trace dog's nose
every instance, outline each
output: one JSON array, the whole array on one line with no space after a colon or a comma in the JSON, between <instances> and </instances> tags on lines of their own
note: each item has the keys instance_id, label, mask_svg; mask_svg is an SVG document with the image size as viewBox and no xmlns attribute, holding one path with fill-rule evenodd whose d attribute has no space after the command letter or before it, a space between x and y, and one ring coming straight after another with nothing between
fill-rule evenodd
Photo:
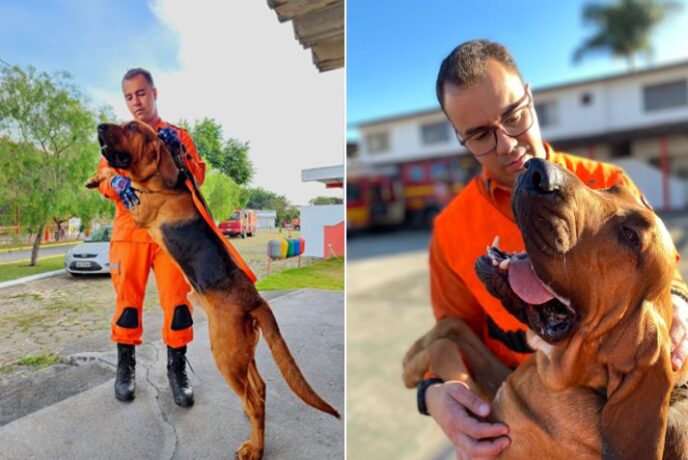
<instances>
[{"instance_id":1,"label":"dog's nose","mask_svg":"<svg viewBox=\"0 0 688 460\"><path fill-rule=\"evenodd\" d=\"M526 162L525 166L526 170L523 174L522 185L529 189L541 193L550 193L560 189L563 182L563 176L558 167L544 159L538 158L532 158Z\"/></svg>"}]
</instances>

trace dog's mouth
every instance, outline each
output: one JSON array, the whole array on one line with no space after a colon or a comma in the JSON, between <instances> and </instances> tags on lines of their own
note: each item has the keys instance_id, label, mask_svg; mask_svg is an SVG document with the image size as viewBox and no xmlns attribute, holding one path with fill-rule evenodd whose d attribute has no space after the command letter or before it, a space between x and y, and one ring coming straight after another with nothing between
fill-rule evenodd
<instances>
[{"instance_id":1,"label":"dog's mouth","mask_svg":"<svg viewBox=\"0 0 688 460\"><path fill-rule=\"evenodd\" d=\"M101 153L107 160L110 166L120 169L127 169L131 163L132 157L130 153L116 150L109 145L103 134L99 134L98 138L101 148Z\"/></svg>"},{"instance_id":2,"label":"dog's mouth","mask_svg":"<svg viewBox=\"0 0 688 460\"><path fill-rule=\"evenodd\" d=\"M487 248L487 254L478 258L475 268L479 278L491 294L500 299L505 308L520 321L527 325L538 335L548 343L553 344L565 338L572 330L577 321L578 317L569 300L559 295L537 275L529 257L525 252L508 254L499 249L497 237L492 246Z\"/></svg>"}]
</instances>

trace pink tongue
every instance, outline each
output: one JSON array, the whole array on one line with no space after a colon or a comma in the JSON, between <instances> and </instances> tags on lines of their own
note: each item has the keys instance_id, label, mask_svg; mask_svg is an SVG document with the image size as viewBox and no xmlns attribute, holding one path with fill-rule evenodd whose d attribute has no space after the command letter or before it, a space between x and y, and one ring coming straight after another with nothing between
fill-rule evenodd
<instances>
[{"instance_id":1,"label":"pink tongue","mask_svg":"<svg viewBox=\"0 0 688 460\"><path fill-rule=\"evenodd\" d=\"M532 305L540 305L552 299L553 295L544 285L534 272L527 256L521 255L517 255L511 258L508 269L508 277L509 283L513 291L524 301Z\"/></svg>"}]
</instances>

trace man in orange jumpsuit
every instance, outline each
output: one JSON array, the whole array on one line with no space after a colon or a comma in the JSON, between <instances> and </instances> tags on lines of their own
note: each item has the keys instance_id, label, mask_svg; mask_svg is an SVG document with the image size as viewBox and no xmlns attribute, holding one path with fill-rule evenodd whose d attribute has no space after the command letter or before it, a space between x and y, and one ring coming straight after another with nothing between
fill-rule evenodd
<instances>
[{"instance_id":1,"label":"man in orange jumpsuit","mask_svg":"<svg viewBox=\"0 0 688 460\"><path fill-rule=\"evenodd\" d=\"M130 210L139 200L131 186L125 170L116 170L118 175L108 182L101 182L99 190L105 197L117 201L110 253L111 274L117 297L115 313L112 324L112 340L118 344L118 364L115 385L115 397L123 401L133 400L135 393L135 345L141 344L142 330L142 308L149 272L153 267L163 314L162 338L168 349L167 374L175 403L180 406L191 406L194 402L194 392L186 373L186 346L193 338L192 306L187 298L190 288L184 277L172 260L151 238L145 229L136 228ZM205 164L198 154L192 139L186 131L163 121L159 116L156 103L157 91L150 73L140 67L128 71L123 77L122 88L127 106L131 114L138 120L146 123L156 130L171 128L171 134L178 137L186 151L185 160L186 165L200 187L205 177ZM109 167L105 159L100 159L99 171Z\"/></svg>"},{"instance_id":2,"label":"man in orange jumpsuit","mask_svg":"<svg viewBox=\"0 0 688 460\"><path fill-rule=\"evenodd\" d=\"M628 176L618 167L557 152L542 140L529 86L524 84L510 52L500 44L482 40L465 42L450 53L440 67L436 88L438 100L460 141L482 164L482 173L473 179L436 219L430 246L431 301L437 320L450 316L461 317L481 337L489 349L505 364L513 368L526 359L531 351L525 341L525 326L508 314L499 301L490 295L479 281L474 270L474 262L499 234L502 248L509 252L524 251L524 245L512 214L510 202L514 179L531 157L545 158L568 169L593 188L607 188L622 182L638 193ZM493 458L509 445L507 425L480 422L470 414L486 416L491 407L463 382L454 381L444 382L429 374L418 386L418 407L420 412L433 417L454 445L458 458ZM686 335L687 289L677 270L673 285L674 319L671 328L673 365L678 368L688 353L688 339ZM463 364L470 368L470 356L463 356L468 362Z\"/></svg>"}]
</instances>

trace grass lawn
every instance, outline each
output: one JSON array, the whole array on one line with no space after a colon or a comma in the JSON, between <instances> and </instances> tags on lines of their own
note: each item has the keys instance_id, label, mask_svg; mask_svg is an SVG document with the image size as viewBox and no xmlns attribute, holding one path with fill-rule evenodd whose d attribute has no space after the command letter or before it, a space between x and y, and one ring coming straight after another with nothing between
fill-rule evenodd
<instances>
[{"instance_id":1,"label":"grass lawn","mask_svg":"<svg viewBox=\"0 0 688 460\"><path fill-rule=\"evenodd\" d=\"M12 241L0 243L0 253L10 252L14 251L23 250L31 250L33 242ZM67 241L51 242L42 242L41 248L52 247L59 247L64 246L75 245L81 242L81 240L65 240Z\"/></svg>"},{"instance_id":2,"label":"grass lawn","mask_svg":"<svg viewBox=\"0 0 688 460\"><path fill-rule=\"evenodd\" d=\"M340 290L344 290L344 262L343 258L332 258L324 261L319 261L305 267L285 270L260 280L256 284L257 290L281 290L302 289L306 288L311 289Z\"/></svg>"},{"instance_id":3,"label":"grass lawn","mask_svg":"<svg viewBox=\"0 0 688 460\"><path fill-rule=\"evenodd\" d=\"M58 270L64 268L64 255L55 255L57 256L43 257L39 257L37 266L33 267L30 266L28 261L22 261L4 264L0 264L0 282L7 281L41 273Z\"/></svg>"},{"instance_id":4,"label":"grass lawn","mask_svg":"<svg viewBox=\"0 0 688 460\"><path fill-rule=\"evenodd\" d=\"M28 355L9 365L3 366L0 367L0 373L9 373L19 366L25 366L32 367L36 369L41 369L56 364L62 363L62 359L58 355L51 353L40 353L42 354Z\"/></svg>"}]
</instances>

